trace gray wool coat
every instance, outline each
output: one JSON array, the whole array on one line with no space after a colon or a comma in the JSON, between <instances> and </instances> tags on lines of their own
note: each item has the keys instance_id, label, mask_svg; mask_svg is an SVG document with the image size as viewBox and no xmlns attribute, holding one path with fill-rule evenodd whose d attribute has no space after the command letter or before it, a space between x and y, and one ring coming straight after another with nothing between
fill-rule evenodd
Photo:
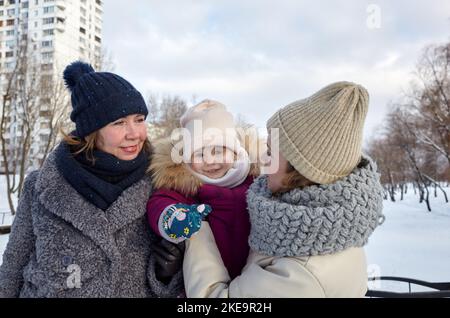
<instances>
[{"instance_id":1,"label":"gray wool coat","mask_svg":"<svg viewBox=\"0 0 450 318\"><path fill-rule=\"evenodd\" d=\"M151 231L146 221L146 203L151 193L151 181L148 175L125 190L117 200L104 212L85 200L81 195L76 192L57 169L54 157L51 153L41 169L30 174L26 180L0 270L0 297L176 297L182 290L182 273L177 274L167 286L157 280L154 273L154 260L151 250L152 243L158 239Z\"/></svg>"}]
</instances>

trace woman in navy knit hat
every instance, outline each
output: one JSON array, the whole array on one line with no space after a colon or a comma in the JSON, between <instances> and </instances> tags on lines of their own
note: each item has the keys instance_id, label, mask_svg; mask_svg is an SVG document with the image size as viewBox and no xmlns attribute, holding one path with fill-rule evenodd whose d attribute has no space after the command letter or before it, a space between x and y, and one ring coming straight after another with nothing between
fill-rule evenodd
<instances>
[{"instance_id":1,"label":"woman in navy knit hat","mask_svg":"<svg viewBox=\"0 0 450 318\"><path fill-rule=\"evenodd\" d=\"M76 126L76 130L64 136L63 140L49 156L41 168L27 176L8 243L0 270L0 297L175 297L182 291L182 281L180 267L183 252L179 246L166 246L166 257L174 261L165 269L157 266L152 247L158 240L149 229L145 217L147 200L152 191L150 178L145 174L150 162L151 152L145 121L148 112L143 96L127 81L114 73L96 72L88 63L76 62L69 65L64 72L64 80L70 90L73 109L70 117ZM157 257L161 257L161 247Z\"/></svg>"}]
</instances>

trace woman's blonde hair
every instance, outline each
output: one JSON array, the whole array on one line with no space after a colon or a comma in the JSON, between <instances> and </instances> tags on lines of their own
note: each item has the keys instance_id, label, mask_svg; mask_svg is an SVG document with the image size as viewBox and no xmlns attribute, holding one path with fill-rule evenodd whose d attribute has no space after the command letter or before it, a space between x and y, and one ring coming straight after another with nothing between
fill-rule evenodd
<instances>
[{"instance_id":1,"label":"woman's blonde hair","mask_svg":"<svg viewBox=\"0 0 450 318\"><path fill-rule=\"evenodd\" d=\"M61 133L63 137L63 141L69 145L73 150L73 154L76 155L83 153L85 153L86 159L94 164L95 164L94 150L96 149L96 145L99 137L99 133L100 132L96 131L90 134L83 138L81 138L71 134L67 134L63 129L60 129L60 133ZM146 139L143 146L143 150L150 156L152 152L152 147L150 141Z\"/></svg>"}]
</instances>

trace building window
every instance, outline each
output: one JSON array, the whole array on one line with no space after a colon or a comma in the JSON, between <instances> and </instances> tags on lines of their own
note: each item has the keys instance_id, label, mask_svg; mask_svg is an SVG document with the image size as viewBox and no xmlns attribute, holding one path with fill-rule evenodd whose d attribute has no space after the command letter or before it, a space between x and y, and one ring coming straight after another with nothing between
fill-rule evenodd
<instances>
[{"instance_id":1,"label":"building window","mask_svg":"<svg viewBox=\"0 0 450 318\"><path fill-rule=\"evenodd\" d=\"M14 56L14 52L12 51L7 51L9 52L5 52L5 57L13 57Z\"/></svg>"},{"instance_id":2,"label":"building window","mask_svg":"<svg viewBox=\"0 0 450 318\"><path fill-rule=\"evenodd\" d=\"M82 34L86 34L86 29L81 27L80 26L80 31Z\"/></svg>"},{"instance_id":3,"label":"building window","mask_svg":"<svg viewBox=\"0 0 450 318\"><path fill-rule=\"evenodd\" d=\"M53 52L45 52L43 53L42 54L42 59L44 59L48 60L53 58Z\"/></svg>"},{"instance_id":4,"label":"building window","mask_svg":"<svg viewBox=\"0 0 450 318\"><path fill-rule=\"evenodd\" d=\"M46 24L53 24L54 22L54 17L50 17L52 18L45 18L44 17L43 22L44 26Z\"/></svg>"},{"instance_id":5,"label":"building window","mask_svg":"<svg viewBox=\"0 0 450 318\"><path fill-rule=\"evenodd\" d=\"M7 30L6 33L7 36L13 36L15 34L15 30Z\"/></svg>"},{"instance_id":6,"label":"building window","mask_svg":"<svg viewBox=\"0 0 450 318\"><path fill-rule=\"evenodd\" d=\"M101 41L100 37L96 36L95 37L95 41L99 42L100 44L101 42Z\"/></svg>"},{"instance_id":7,"label":"building window","mask_svg":"<svg viewBox=\"0 0 450 318\"><path fill-rule=\"evenodd\" d=\"M43 31L43 36L55 35L54 34L54 29L48 29Z\"/></svg>"},{"instance_id":8,"label":"building window","mask_svg":"<svg viewBox=\"0 0 450 318\"><path fill-rule=\"evenodd\" d=\"M53 64L49 63L45 64L42 64L41 66L41 70L44 71L51 71L53 68Z\"/></svg>"},{"instance_id":9,"label":"building window","mask_svg":"<svg viewBox=\"0 0 450 318\"><path fill-rule=\"evenodd\" d=\"M15 14L15 9L8 9L7 11L7 15L10 16L14 16Z\"/></svg>"},{"instance_id":10,"label":"building window","mask_svg":"<svg viewBox=\"0 0 450 318\"><path fill-rule=\"evenodd\" d=\"M13 19L8 19L7 22L7 24L5 25L9 26L14 25L14 21L16 20Z\"/></svg>"},{"instance_id":11,"label":"building window","mask_svg":"<svg viewBox=\"0 0 450 318\"><path fill-rule=\"evenodd\" d=\"M7 40L9 41L5 41L5 46L11 49L14 48L15 42L14 40Z\"/></svg>"},{"instance_id":12,"label":"building window","mask_svg":"<svg viewBox=\"0 0 450 318\"><path fill-rule=\"evenodd\" d=\"M42 47L44 48L48 48L53 47L53 42L51 41L42 41Z\"/></svg>"},{"instance_id":13,"label":"building window","mask_svg":"<svg viewBox=\"0 0 450 318\"><path fill-rule=\"evenodd\" d=\"M51 113L50 111L46 111L42 110L39 112L39 116L42 117L50 117Z\"/></svg>"},{"instance_id":14,"label":"building window","mask_svg":"<svg viewBox=\"0 0 450 318\"><path fill-rule=\"evenodd\" d=\"M50 6L48 7L44 7L44 14L49 13L53 13L54 11L54 6Z\"/></svg>"},{"instance_id":15,"label":"building window","mask_svg":"<svg viewBox=\"0 0 450 318\"><path fill-rule=\"evenodd\" d=\"M6 62L5 64L5 68L8 69L13 69L14 67L14 62Z\"/></svg>"}]
</instances>

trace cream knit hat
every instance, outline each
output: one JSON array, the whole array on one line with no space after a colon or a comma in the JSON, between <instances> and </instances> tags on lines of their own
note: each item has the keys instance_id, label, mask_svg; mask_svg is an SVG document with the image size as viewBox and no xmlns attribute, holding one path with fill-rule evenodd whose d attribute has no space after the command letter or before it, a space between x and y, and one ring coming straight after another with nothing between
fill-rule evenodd
<instances>
[{"instance_id":1,"label":"cream knit hat","mask_svg":"<svg viewBox=\"0 0 450 318\"><path fill-rule=\"evenodd\" d=\"M206 146L224 146L238 153L241 146L238 138L233 116L226 108L223 104L217 101L207 99L192 107L187 110L180 119L181 126L189 132L190 138L184 139L183 153L184 161L189 163L192 153Z\"/></svg>"},{"instance_id":2,"label":"cream knit hat","mask_svg":"<svg viewBox=\"0 0 450 318\"><path fill-rule=\"evenodd\" d=\"M348 175L357 165L361 158L361 153L364 121L368 110L369 98L367 90L362 86L348 82L337 82L322 89L308 98L291 103L274 114L267 122L267 129L279 128L279 148L281 153L298 172L311 181L321 184L330 184Z\"/></svg>"}]
</instances>

